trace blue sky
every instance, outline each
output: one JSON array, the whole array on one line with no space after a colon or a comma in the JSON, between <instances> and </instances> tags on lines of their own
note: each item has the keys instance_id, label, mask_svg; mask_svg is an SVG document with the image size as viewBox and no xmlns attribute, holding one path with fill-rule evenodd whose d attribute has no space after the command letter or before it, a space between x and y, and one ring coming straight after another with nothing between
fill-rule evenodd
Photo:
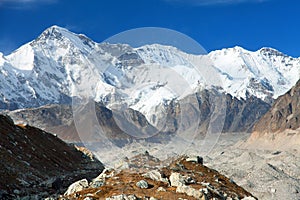
<instances>
[{"instance_id":1,"label":"blue sky","mask_svg":"<svg viewBox=\"0 0 300 200\"><path fill-rule=\"evenodd\" d=\"M224 48L231 47L238 45L250 50L256 50L266 46L275 48L289 55L296 57L300 57L300 1L296 0L98 0L79 1L73 0L0 0L0 51L6 55L23 44L35 39L43 30L52 25L57 25L78 33L83 33L95 41L100 42L113 35L129 29L143 27L160 27L172 29L183 33L191 37L197 41L208 51Z\"/></svg>"}]
</instances>

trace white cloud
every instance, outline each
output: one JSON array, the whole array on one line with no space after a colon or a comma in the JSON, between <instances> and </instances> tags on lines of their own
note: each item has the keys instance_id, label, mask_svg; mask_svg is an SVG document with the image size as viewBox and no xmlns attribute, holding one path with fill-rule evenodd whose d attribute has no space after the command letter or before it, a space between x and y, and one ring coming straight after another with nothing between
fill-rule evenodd
<instances>
[{"instance_id":1,"label":"white cloud","mask_svg":"<svg viewBox=\"0 0 300 200\"><path fill-rule=\"evenodd\" d=\"M202 6L219 5L228 5L233 4L250 3L260 3L265 2L270 0L164 0L164 1L172 3L177 3L188 4L196 6Z\"/></svg>"}]
</instances>

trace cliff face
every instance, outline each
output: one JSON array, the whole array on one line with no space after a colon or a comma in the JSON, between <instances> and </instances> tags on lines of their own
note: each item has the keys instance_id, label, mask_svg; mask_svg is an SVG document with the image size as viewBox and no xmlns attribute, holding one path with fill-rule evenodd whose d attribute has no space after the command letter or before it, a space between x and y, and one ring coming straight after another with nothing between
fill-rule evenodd
<instances>
[{"instance_id":1,"label":"cliff face","mask_svg":"<svg viewBox=\"0 0 300 200\"><path fill-rule=\"evenodd\" d=\"M166 121L162 120L160 125L161 132L170 133L180 132L194 125L199 118L200 126L198 130L202 135L206 133L213 114L222 112L218 110L214 111L216 100L223 101L223 104L226 109L223 114L225 115L221 125L223 127L222 132L251 132L254 125L261 116L269 110L270 105L258 98L251 96L247 100L235 98L229 94L220 93L214 90L204 90L196 93L197 100L189 96L179 102L174 100L165 108L166 112L165 117ZM77 143L83 141L79 134L74 123L72 105L63 105L53 104L37 108L23 109L3 112L11 117L16 123L26 123L44 130L51 133L57 134L57 136L67 142ZM105 132L105 136L112 139L118 139L125 140L133 138L123 132L125 131L128 133L136 133L135 135L141 134L140 137L146 134L151 135L157 132L157 129L149 123L144 115L138 111L132 109L128 109L123 113L110 110L99 103L95 103L95 109L99 123ZM195 109L193 106L198 104L199 107ZM121 131L123 126L128 128ZM199 102L190 103L196 100Z\"/></svg>"},{"instance_id":2,"label":"cliff face","mask_svg":"<svg viewBox=\"0 0 300 200\"><path fill-rule=\"evenodd\" d=\"M84 176L92 178L101 172L104 168L101 162L95 159L93 160L78 150L72 145L67 144L55 136L40 129L23 124L15 125L9 117L0 115L0 173L1 177L0 182L0 199L15 199L19 197L23 197L28 195L32 196L37 195L38 199L64 190L67 185L71 182Z\"/></svg>"},{"instance_id":3,"label":"cliff face","mask_svg":"<svg viewBox=\"0 0 300 200\"><path fill-rule=\"evenodd\" d=\"M300 79L295 86L285 94L279 97L275 102L269 111L254 125L253 132L250 137L247 141L245 145L250 148L275 149L280 149L284 150L289 149L299 149L300 145Z\"/></svg>"},{"instance_id":4,"label":"cliff face","mask_svg":"<svg viewBox=\"0 0 300 200\"><path fill-rule=\"evenodd\" d=\"M255 125L253 129L256 132L261 132L265 133L269 132L272 133L280 131L283 131L287 129L295 130L300 127L300 79L294 87L285 94L279 97L275 102L271 108Z\"/></svg>"}]
</instances>

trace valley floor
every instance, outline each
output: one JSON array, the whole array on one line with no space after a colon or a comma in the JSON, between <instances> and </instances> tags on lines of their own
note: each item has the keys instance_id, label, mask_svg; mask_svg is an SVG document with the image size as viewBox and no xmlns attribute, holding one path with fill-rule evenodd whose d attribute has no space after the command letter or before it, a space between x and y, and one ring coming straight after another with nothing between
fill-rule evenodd
<instances>
[{"instance_id":1,"label":"valley floor","mask_svg":"<svg viewBox=\"0 0 300 200\"><path fill-rule=\"evenodd\" d=\"M116 168L127 168L125 157L130 157L149 151L150 154L162 160L164 156L171 158L175 149L179 155L186 154L194 154L203 156L205 165L216 170L230 178L239 185L251 193L259 199L264 200L280 200L284 199L289 200L300 200L300 149L289 149L281 150L277 149L269 150L264 150L262 145L255 148L246 148L246 141L250 135L249 133L227 133L221 135L214 147L207 154L203 155L199 152L200 143L196 142L186 149L184 147L185 144L179 142L169 146L165 145L155 145L147 143L143 144L132 144L122 149L118 154L117 149L114 154L115 158L110 157L112 156L111 150L107 155L102 151L98 156L104 160L119 160L109 167ZM164 166L168 162L163 162ZM144 167L148 167L146 163Z\"/></svg>"},{"instance_id":2,"label":"valley floor","mask_svg":"<svg viewBox=\"0 0 300 200\"><path fill-rule=\"evenodd\" d=\"M261 147L246 149L243 140L245 140L249 135L245 133L240 134L225 134L221 136L219 142L210 153L204 158L205 164L209 167L213 168L233 179L236 183L244 188L260 199L265 200L277 200L281 199L294 200L300 200L300 154L299 149L273 150L265 150Z\"/></svg>"}]
</instances>

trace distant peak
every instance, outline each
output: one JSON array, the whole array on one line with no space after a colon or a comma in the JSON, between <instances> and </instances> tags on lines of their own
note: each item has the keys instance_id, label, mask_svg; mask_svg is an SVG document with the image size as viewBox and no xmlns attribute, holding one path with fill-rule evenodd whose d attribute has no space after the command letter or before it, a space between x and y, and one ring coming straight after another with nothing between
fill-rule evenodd
<instances>
[{"instance_id":1,"label":"distant peak","mask_svg":"<svg viewBox=\"0 0 300 200\"><path fill-rule=\"evenodd\" d=\"M259 50L262 51L279 51L275 49L270 47L263 47Z\"/></svg>"},{"instance_id":2,"label":"distant peak","mask_svg":"<svg viewBox=\"0 0 300 200\"><path fill-rule=\"evenodd\" d=\"M241 51L245 50L243 47L239 46L234 46L232 49L234 50Z\"/></svg>"},{"instance_id":3,"label":"distant peak","mask_svg":"<svg viewBox=\"0 0 300 200\"><path fill-rule=\"evenodd\" d=\"M242 53L253 52L257 52L263 55L268 56L284 56L284 57L289 56L281 52L276 49L269 47L263 47L260 49L256 51L251 51L244 48L240 46L233 46L235 47L225 48L224 48L220 50L215 50L209 53L216 52L221 53L225 53L225 54L229 52Z\"/></svg>"},{"instance_id":4,"label":"distant peak","mask_svg":"<svg viewBox=\"0 0 300 200\"><path fill-rule=\"evenodd\" d=\"M73 47L71 48L76 47L80 50L83 51L89 49L91 49L90 50L94 48L96 43L86 36L86 35L82 34L74 33L65 28L57 26L58 25L53 25L42 32L40 36L32 42L31 41L31 45L35 46L36 45L43 45L47 44L51 46L61 47L65 46L66 48L66 44L70 45ZM63 44L65 45L60 45Z\"/></svg>"},{"instance_id":5,"label":"distant peak","mask_svg":"<svg viewBox=\"0 0 300 200\"><path fill-rule=\"evenodd\" d=\"M179 51L183 51L174 46L167 45L155 43L153 44L147 44L137 48L135 49L146 49L150 50L148 49L157 50L164 50Z\"/></svg>"},{"instance_id":6,"label":"distant peak","mask_svg":"<svg viewBox=\"0 0 300 200\"><path fill-rule=\"evenodd\" d=\"M38 38L38 40L40 40L52 38L59 38L61 37L63 32L70 32L66 29L55 25L53 26L52 26L43 31L41 35Z\"/></svg>"},{"instance_id":7,"label":"distant peak","mask_svg":"<svg viewBox=\"0 0 300 200\"><path fill-rule=\"evenodd\" d=\"M259 50L258 51L262 54L268 56L274 55L279 56L288 56L283 53L273 48L269 47L264 47Z\"/></svg>"},{"instance_id":8,"label":"distant peak","mask_svg":"<svg viewBox=\"0 0 300 200\"><path fill-rule=\"evenodd\" d=\"M237 54L236 53L240 54L242 53L249 52L249 50L247 50L242 47L238 46L233 46L235 47L223 48L219 50L215 50L210 52L209 54L213 55L218 54L225 54L225 55L229 53L233 53Z\"/></svg>"},{"instance_id":9,"label":"distant peak","mask_svg":"<svg viewBox=\"0 0 300 200\"><path fill-rule=\"evenodd\" d=\"M44 31L65 31L69 32L70 31L65 28L55 25L51 26Z\"/></svg>"}]
</instances>

